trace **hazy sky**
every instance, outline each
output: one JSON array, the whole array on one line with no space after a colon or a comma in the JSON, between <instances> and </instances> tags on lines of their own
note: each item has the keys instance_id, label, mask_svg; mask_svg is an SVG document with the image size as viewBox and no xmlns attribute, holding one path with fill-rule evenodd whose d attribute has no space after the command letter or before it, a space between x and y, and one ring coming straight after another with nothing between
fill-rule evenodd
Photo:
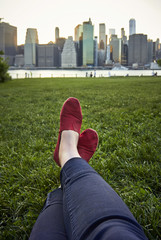
<instances>
[{"instance_id":1,"label":"hazy sky","mask_svg":"<svg viewBox=\"0 0 161 240\"><path fill-rule=\"evenodd\" d=\"M74 0L0 0L0 18L4 18L2 21L10 23L12 25L17 27L18 37L18 44L22 44L25 42L26 28L37 28L38 31L39 43L47 43L50 41L55 41L55 27L59 27L60 33L60 37L74 36L74 29L78 24L82 24L84 21L88 21L89 17L90 17L94 26L94 35L98 37L99 31L99 23L106 23L106 32L108 35L109 28L115 28L118 35L120 37L121 28L124 27L127 35L129 34L129 18L136 18L136 33L143 33L148 35L148 38L155 40L158 38L161 40L161 0L95 0L82 0L78 1Z\"/></svg>"}]
</instances>

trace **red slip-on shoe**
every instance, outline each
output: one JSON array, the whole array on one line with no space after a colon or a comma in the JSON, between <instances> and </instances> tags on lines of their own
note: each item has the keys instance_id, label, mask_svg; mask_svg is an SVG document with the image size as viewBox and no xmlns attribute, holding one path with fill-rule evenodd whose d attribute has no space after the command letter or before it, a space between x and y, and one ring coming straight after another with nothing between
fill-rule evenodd
<instances>
[{"instance_id":1,"label":"red slip-on shoe","mask_svg":"<svg viewBox=\"0 0 161 240\"><path fill-rule=\"evenodd\" d=\"M54 159L56 163L60 166L59 159L59 147L61 136L61 132L64 130L71 130L76 131L79 135L80 133L80 132L82 121L82 116L81 107L79 102L78 99L71 97L64 102L60 115L60 126L58 139L56 147L54 153Z\"/></svg>"},{"instance_id":2,"label":"red slip-on shoe","mask_svg":"<svg viewBox=\"0 0 161 240\"><path fill-rule=\"evenodd\" d=\"M79 137L78 144L78 150L79 154L81 157L82 158L88 162L95 152L98 144L98 135L96 131L92 129L87 129L83 131Z\"/></svg>"}]
</instances>

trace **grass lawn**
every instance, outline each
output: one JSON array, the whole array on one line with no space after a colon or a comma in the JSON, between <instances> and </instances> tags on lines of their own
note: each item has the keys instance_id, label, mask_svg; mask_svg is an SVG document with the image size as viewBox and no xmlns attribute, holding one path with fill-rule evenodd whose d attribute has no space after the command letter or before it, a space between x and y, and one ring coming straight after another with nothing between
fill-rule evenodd
<instances>
[{"instance_id":1,"label":"grass lawn","mask_svg":"<svg viewBox=\"0 0 161 240\"><path fill-rule=\"evenodd\" d=\"M81 104L83 115L82 131L87 128L93 128L98 132L99 138L99 145L97 150L90 162L91 166L107 181L122 198L128 206L138 221L142 226L148 238L157 240L161 239L161 122L161 77L130 77L126 78L116 77L110 78L75 78L41 79L19 79L10 81L0 85L0 182L1 186L0 191L0 239L28 239L32 227L42 208L48 192L57 188L60 184L59 178L60 170L53 160L53 152L56 145L59 128L59 115L63 103L68 97L72 96L78 98Z\"/></svg>"}]
</instances>

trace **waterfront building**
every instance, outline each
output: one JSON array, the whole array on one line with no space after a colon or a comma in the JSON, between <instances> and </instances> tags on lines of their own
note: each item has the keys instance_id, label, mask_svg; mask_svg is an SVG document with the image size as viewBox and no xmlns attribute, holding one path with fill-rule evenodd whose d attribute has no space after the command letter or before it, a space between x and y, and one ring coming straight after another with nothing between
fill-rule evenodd
<instances>
[{"instance_id":1,"label":"waterfront building","mask_svg":"<svg viewBox=\"0 0 161 240\"><path fill-rule=\"evenodd\" d=\"M109 30L109 35L115 35L115 29L111 28Z\"/></svg>"},{"instance_id":2,"label":"waterfront building","mask_svg":"<svg viewBox=\"0 0 161 240\"><path fill-rule=\"evenodd\" d=\"M18 45L17 48L17 52L15 53L20 54L24 55L24 44L20 45Z\"/></svg>"},{"instance_id":3,"label":"waterfront building","mask_svg":"<svg viewBox=\"0 0 161 240\"><path fill-rule=\"evenodd\" d=\"M109 42L110 44L111 36L115 35L115 29L111 28L109 30Z\"/></svg>"},{"instance_id":4,"label":"waterfront building","mask_svg":"<svg viewBox=\"0 0 161 240\"><path fill-rule=\"evenodd\" d=\"M83 62L83 45L82 36L79 41L80 42L75 42L76 51L77 55L77 66L82 66Z\"/></svg>"},{"instance_id":5,"label":"waterfront building","mask_svg":"<svg viewBox=\"0 0 161 240\"><path fill-rule=\"evenodd\" d=\"M75 29L75 40L77 55L77 66L82 66L83 62L82 60L83 56L83 25L80 24L76 26Z\"/></svg>"},{"instance_id":6,"label":"waterfront building","mask_svg":"<svg viewBox=\"0 0 161 240\"><path fill-rule=\"evenodd\" d=\"M148 48L147 39L147 35L141 34L134 34L129 36L129 41L128 58L128 64L131 65L135 63L139 64L137 65L140 66L144 66L148 61Z\"/></svg>"},{"instance_id":7,"label":"waterfront building","mask_svg":"<svg viewBox=\"0 0 161 240\"><path fill-rule=\"evenodd\" d=\"M94 41L94 66L97 67L98 65L98 47L97 36L95 36Z\"/></svg>"},{"instance_id":8,"label":"waterfront building","mask_svg":"<svg viewBox=\"0 0 161 240\"><path fill-rule=\"evenodd\" d=\"M84 27L80 24L76 26L74 30L74 34L75 32L74 36L75 36L74 40L77 42L81 41L80 40L81 37L82 39L83 28Z\"/></svg>"},{"instance_id":9,"label":"waterfront building","mask_svg":"<svg viewBox=\"0 0 161 240\"><path fill-rule=\"evenodd\" d=\"M127 35L126 37L124 28L121 28L121 38L123 42L123 44L127 44Z\"/></svg>"},{"instance_id":10,"label":"waterfront building","mask_svg":"<svg viewBox=\"0 0 161 240\"><path fill-rule=\"evenodd\" d=\"M3 22L0 21L0 50L3 51L4 55L4 58L8 60L8 64L10 65L14 65L14 62L17 49L17 27L13 26L10 25L10 24Z\"/></svg>"},{"instance_id":11,"label":"waterfront building","mask_svg":"<svg viewBox=\"0 0 161 240\"><path fill-rule=\"evenodd\" d=\"M124 66L128 66L128 45L123 43L122 46L122 51L121 64Z\"/></svg>"},{"instance_id":12,"label":"waterfront building","mask_svg":"<svg viewBox=\"0 0 161 240\"><path fill-rule=\"evenodd\" d=\"M24 55L22 54L18 54L15 56L15 60L14 65L16 67L23 67L24 65Z\"/></svg>"},{"instance_id":13,"label":"waterfront building","mask_svg":"<svg viewBox=\"0 0 161 240\"><path fill-rule=\"evenodd\" d=\"M104 51L106 48L107 43L106 40L106 28L104 23L100 23L102 24L99 24L99 49L103 49Z\"/></svg>"},{"instance_id":14,"label":"waterfront building","mask_svg":"<svg viewBox=\"0 0 161 240\"><path fill-rule=\"evenodd\" d=\"M66 40L66 38L61 38L59 37L56 42L57 46L58 46L60 51L62 52L64 45L64 44Z\"/></svg>"},{"instance_id":15,"label":"waterfront building","mask_svg":"<svg viewBox=\"0 0 161 240\"><path fill-rule=\"evenodd\" d=\"M49 44L38 44L37 47L37 66L40 67L59 67L60 65L60 53L58 49L58 46L56 44L52 44L53 43Z\"/></svg>"},{"instance_id":16,"label":"waterfront building","mask_svg":"<svg viewBox=\"0 0 161 240\"><path fill-rule=\"evenodd\" d=\"M161 47L157 52L156 56L156 60L161 59Z\"/></svg>"},{"instance_id":17,"label":"waterfront building","mask_svg":"<svg viewBox=\"0 0 161 240\"><path fill-rule=\"evenodd\" d=\"M157 60L156 59L156 42L153 42L153 61Z\"/></svg>"},{"instance_id":18,"label":"waterfront building","mask_svg":"<svg viewBox=\"0 0 161 240\"><path fill-rule=\"evenodd\" d=\"M72 68L77 67L77 61L76 50L74 42L72 37L68 37L68 38L65 42L61 56L61 66L64 68Z\"/></svg>"},{"instance_id":19,"label":"waterfront building","mask_svg":"<svg viewBox=\"0 0 161 240\"><path fill-rule=\"evenodd\" d=\"M123 43L122 39L118 38L117 39L117 35L113 35L110 41L110 47L112 51L112 60L116 63L120 63L121 65L122 57L122 51Z\"/></svg>"},{"instance_id":20,"label":"waterfront building","mask_svg":"<svg viewBox=\"0 0 161 240\"><path fill-rule=\"evenodd\" d=\"M155 47L156 53L159 49L160 51L160 41L158 37L155 43Z\"/></svg>"},{"instance_id":21,"label":"waterfront building","mask_svg":"<svg viewBox=\"0 0 161 240\"><path fill-rule=\"evenodd\" d=\"M55 43L57 43L57 39L59 39L59 28L57 26L55 29Z\"/></svg>"},{"instance_id":22,"label":"waterfront building","mask_svg":"<svg viewBox=\"0 0 161 240\"><path fill-rule=\"evenodd\" d=\"M148 58L147 63L149 63L150 64L153 60L153 41L149 39L148 40L147 44L148 50Z\"/></svg>"},{"instance_id":23,"label":"waterfront building","mask_svg":"<svg viewBox=\"0 0 161 240\"><path fill-rule=\"evenodd\" d=\"M129 36L135 34L136 34L136 23L135 18L134 20L133 18L129 20Z\"/></svg>"},{"instance_id":24,"label":"waterfront building","mask_svg":"<svg viewBox=\"0 0 161 240\"><path fill-rule=\"evenodd\" d=\"M28 28L26 32L26 36L24 50L24 60L25 66L29 66L31 67L36 66L36 49L38 42L39 44L38 37L37 29L32 28Z\"/></svg>"},{"instance_id":25,"label":"waterfront building","mask_svg":"<svg viewBox=\"0 0 161 240\"><path fill-rule=\"evenodd\" d=\"M121 28L121 37L122 39L125 35L125 31L124 28Z\"/></svg>"},{"instance_id":26,"label":"waterfront building","mask_svg":"<svg viewBox=\"0 0 161 240\"><path fill-rule=\"evenodd\" d=\"M98 52L98 66L104 66L105 65L106 51L107 50L99 49Z\"/></svg>"},{"instance_id":27,"label":"waterfront building","mask_svg":"<svg viewBox=\"0 0 161 240\"><path fill-rule=\"evenodd\" d=\"M159 38L157 38L155 44L155 60L161 59L158 57L160 56L159 52L160 54L160 42Z\"/></svg>"},{"instance_id":28,"label":"waterfront building","mask_svg":"<svg viewBox=\"0 0 161 240\"><path fill-rule=\"evenodd\" d=\"M92 23L90 18L88 22L83 22L83 66L93 66L94 64L94 25L93 27Z\"/></svg>"},{"instance_id":29,"label":"waterfront building","mask_svg":"<svg viewBox=\"0 0 161 240\"><path fill-rule=\"evenodd\" d=\"M117 35L115 34L111 34L109 38L109 45L110 43L113 39L117 39Z\"/></svg>"},{"instance_id":30,"label":"waterfront building","mask_svg":"<svg viewBox=\"0 0 161 240\"><path fill-rule=\"evenodd\" d=\"M107 45L106 52L106 58L105 63L106 65L111 64L112 61L111 60L110 47L110 45Z\"/></svg>"}]
</instances>

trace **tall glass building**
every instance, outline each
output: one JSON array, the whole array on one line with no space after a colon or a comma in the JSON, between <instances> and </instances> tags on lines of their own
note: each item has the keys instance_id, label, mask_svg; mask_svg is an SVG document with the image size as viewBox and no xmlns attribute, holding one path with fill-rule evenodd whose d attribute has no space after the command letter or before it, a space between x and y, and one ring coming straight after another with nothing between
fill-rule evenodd
<instances>
[{"instance_id":1,"label":"tall glass building","mask_svg":"<svg viewBox=\"0 0 161 240\"><path fill-rule=\"evenodd\" d=\"M38 36L37 29L29 28L28 28L26 32L26 36L24 50L24 58L25 66L36 66L36 47L39 42L38 41Z\"/></svg>"},{"instance_id":2,"label":"tall glass building","mask_svg":"<svg viewBox=\"0 0 161 240\"><path fill-rule=\"evenodd\" d=\"M57 41L59 38L59 28L57 26L55 29L55 43L57 43Z\"/></svg>"},{"instance_id":3,"label":"tall glass building","mask_svg":"<svg viewBox=\"0 0 161 240\"><path fill-rule=\"evenodd\" d=\"M88 22L83 22L83 66L87 66L92 65L93 67L94 63L94 25L93 27L92 23L90 18Z\"/></svg>"},{"instance_id":4,"label":"tall glass building","mask_svg":"<svg viewBox=\"0 0 161 240\"><path fill-rule=\"evenodd\" d=\"M16 54L17 48L17 27L11 26L10 24L3 22L0 21L0 50L2 50L4 54L4 58L8 60L9 65L13 65L14 63L14 59Z\"/></svg>"},{"instance_id":5,"label":"tall glass building","mask_svg":"<svg viewBox=\"0 0 161 240\"><path fill-rule=\"evenodd\" d=\"M80 39L82 35L83 30L83 26L80 24L76 26L75 29L75 41L78 42L79 42Z\"/></svg>"},{"instance_id":6,"label":"tall glass building","mask_svg":"<svg viewBox=\"0 0 161 240\"><path fill-rule=\"evenodd\" d=\"M136 23L135 19L130 19L129 22L129 35L137 34L136 33Z\"/></svg>"},{"instance_id":7,"label":"tall glass building","mask_svg":"<svg viewBox=\"0 0 161 240\"><path fill-rule=\"evenodd\" d=\"M99 24L99 49L101 49L105 50L106 48L106 44L107 46L106 41L106 28L104 23L100 23L102 24Z\"/></svg>"},{"instance_id":8,"label":"tall glass building","mask_svg":"<svg viewBox=\"0 0 161 240\"><path fill-rule=\"evenodd\" d=\"M82 46L83 30L83 25L80 24L76 26L75 29L75 40L77 55L77 66L82 66L82 54L83 56L82 50Z\"/></svg>"},{"instance_id":9,"label":"tall glass building","mask_svg":"<svg viewBox=\"0 0 161 240\"><path fill-rule=\"evenodd\" d=\"M129 37L128 58L128 65L131 66L132 66L132 64L136 63L140 66L143 66L148 63L148 48L147 35L141 34L134 34Z\"/></svg>"},{"instance_id":10,"label":"tall glass building","mask_svg":"<svg viewBox=\"0 0 161 240\"><path fill-rule=\"evenodd\" d=\"M65 68L70 68L77 67L77 59L75 46L73 40L73 38L72 37L68 37L68 38L65 42L61 56L61 66Z\"/></svg>"}]
</instances>

